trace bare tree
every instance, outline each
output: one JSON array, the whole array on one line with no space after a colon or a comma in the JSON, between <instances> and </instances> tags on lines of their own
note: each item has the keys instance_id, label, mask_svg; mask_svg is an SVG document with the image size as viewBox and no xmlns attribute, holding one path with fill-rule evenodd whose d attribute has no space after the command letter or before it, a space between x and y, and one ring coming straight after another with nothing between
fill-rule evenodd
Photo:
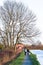
<instances>
[{"instance_id":1,"label":"bare tree","mask_svg":"<svg viewBox=\"0 0 43 65\"><path fill-rule=\"evenodd\" d=\"M3 29L4 34L3 39L5 38L7 40L5 40L7 45L9 46L10 43L11 46L14 45L15 36L16 38L16 42L15 43L21 43L23 38L25 41L25 38L32 41L33 43L33 38L37 37L38 33L39 35L39 30L37 29L35 25L36 23L35 24L36 19L36 15L30 10L21 3L17 3L12 1L6 1L3 6L0 6L0 17L2 24L3 22L4 31Z\"/></svg>"}]
</instances>

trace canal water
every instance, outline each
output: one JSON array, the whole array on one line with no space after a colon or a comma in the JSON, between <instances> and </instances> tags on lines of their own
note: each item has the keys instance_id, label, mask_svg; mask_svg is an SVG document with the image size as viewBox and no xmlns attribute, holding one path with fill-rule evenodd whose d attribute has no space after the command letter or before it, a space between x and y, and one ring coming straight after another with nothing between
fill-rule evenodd
<instances>
[{"instance_id":1,"label":"canal water","mask_svg":"<svg viewBox=\"0 0 43 65\"><path fill-rule=\"evenodd\" d=\"M31 52L37 55L37 58L41 65L43 65L43 50L30 50Z\"/></svg>"}]
</instances>

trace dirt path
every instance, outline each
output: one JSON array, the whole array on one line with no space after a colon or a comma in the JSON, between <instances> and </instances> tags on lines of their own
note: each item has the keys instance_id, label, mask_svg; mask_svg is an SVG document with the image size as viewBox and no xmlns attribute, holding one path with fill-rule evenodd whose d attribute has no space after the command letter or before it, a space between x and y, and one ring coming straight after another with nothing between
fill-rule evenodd
<instances>
[{"instance_id":1,"label":"dirt path","mask_svg":"<svg viewBox=\"0 0 43 65\"><path fill-rule=\"evenodd\" d=\"M28 53L28 51L25 57L22 65L32 65L32 62Z\"/></svg>"}]
</instances>

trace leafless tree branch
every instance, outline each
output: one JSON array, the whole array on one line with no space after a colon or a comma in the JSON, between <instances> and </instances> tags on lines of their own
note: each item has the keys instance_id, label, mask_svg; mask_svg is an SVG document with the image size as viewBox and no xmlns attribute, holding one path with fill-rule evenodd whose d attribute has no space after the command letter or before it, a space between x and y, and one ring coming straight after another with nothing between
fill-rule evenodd
<instances>
[{"instance_id":1,"label":"leafless tree branch","mask_svg":"<svg viewBox=\"0 0 43 65\"><path fill-rule=\"evenodd\" d=\"M1 29L1 32L4 32L4 35L2 39L4 39L5 36L6 40L5 40L9 46L10 43L11 46L15 44L13 43L20 43L20 39L21 41L23 37L25 41L25 37L29 39L30 37L32 41L32 37L34 37L35 38L38 34L39 36L39 31L40 30L36 29L35 24L36 26L36 15L30 10L21 3L17 3L12 1L6 1L3 6L0 6L0 17L1 21L4 25L3 24L4 30L2 31ZM15 38L16 36L16 42L14 42Z\"/></svg>"}]
</instances>

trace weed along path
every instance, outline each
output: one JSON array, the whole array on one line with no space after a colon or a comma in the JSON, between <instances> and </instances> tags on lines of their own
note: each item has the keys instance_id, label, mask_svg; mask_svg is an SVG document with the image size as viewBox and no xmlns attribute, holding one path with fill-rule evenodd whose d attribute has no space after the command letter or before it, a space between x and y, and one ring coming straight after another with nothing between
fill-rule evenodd
<instances>
[{"instance_id":1,"label":"weed along path","mask_svg":"<svg viewBox=\"0 0 43 65\"><path fill-rule=\"evenodd\" d=\"M25 57L22 65L32 65L32 62L28 53L27 53Z\"/></svg>"}]
</instances>

